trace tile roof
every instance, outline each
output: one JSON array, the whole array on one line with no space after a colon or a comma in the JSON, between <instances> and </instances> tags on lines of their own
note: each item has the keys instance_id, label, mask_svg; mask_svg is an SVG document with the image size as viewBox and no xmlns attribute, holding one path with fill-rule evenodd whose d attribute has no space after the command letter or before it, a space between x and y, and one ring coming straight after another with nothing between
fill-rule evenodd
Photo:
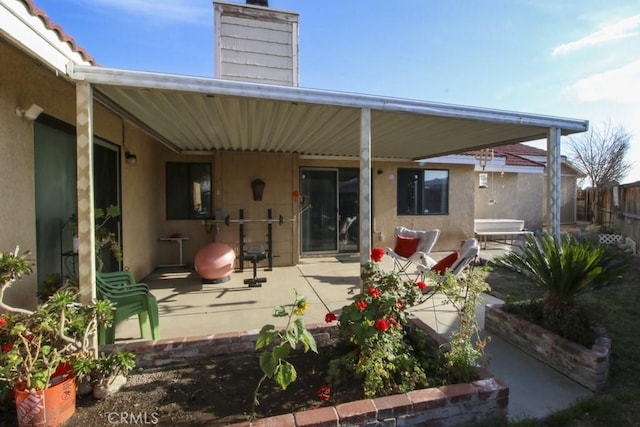
<instances>
[{"instance_id":1,"label":"tile roof","mask_svg":"<svg viewBox=\"0 0 640 427\"><path fill-rule=\"evenodd\" d=\"M541 156L546 158L547 151L523 144L510 144L505 146L491 147L494 153L494 157L505 157L505 164L509 166L524 166L537 167L544 166L544 162L537 162L526 158L525 156ZM462 155L475 155L475 152L466 152Z\"/></svg>"},{"instance_id":2,"label":"tile roof","mask_svg":"<svg viewBox=\"0 0 640 427\"><path fill-rule=\"evenodd\" d=\"M85 49L77 45L74 39L65 32L61 26L52 22L46 13L34 5L33 0L22 0L31 15L40 18L48 29L56 32L61 42L68 43L72 50L81 55L83 59L93 65L98 65L93 57L87 53Z\"/></svg>"}]
</instances>

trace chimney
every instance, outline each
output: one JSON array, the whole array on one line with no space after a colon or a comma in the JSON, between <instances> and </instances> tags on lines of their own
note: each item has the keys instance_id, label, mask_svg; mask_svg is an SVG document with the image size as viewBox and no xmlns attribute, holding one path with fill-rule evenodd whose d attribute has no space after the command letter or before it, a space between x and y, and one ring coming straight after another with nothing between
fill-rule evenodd
<instances>
[{"instance_id":1,"label":"chimney","mask_svg":"<svg viewBox=\"0 0 640 427\"><path fill-rule=\"evenodd\" d=\"M214 65L216 78L247 81L292 86L299 86L298 13L268 8L268 0L247 0L245 5L218 1L214 1L214 24L215 38Z\"/></svg>"}]
</instances>

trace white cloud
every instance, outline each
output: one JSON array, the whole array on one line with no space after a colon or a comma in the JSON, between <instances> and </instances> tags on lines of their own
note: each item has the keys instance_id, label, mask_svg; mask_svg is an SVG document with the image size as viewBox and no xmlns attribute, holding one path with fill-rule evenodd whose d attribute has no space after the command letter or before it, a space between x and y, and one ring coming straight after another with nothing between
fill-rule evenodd
<instances>
[{"instance_id":1,"label":"white cloud","mask_svg":"<svg viewBox=\"0 0 640 427\"><path fill-rule=\"evenodd\" d=\"M586 77L579 80L570 87L570 91L581 101L600 101L607 100L620 103L637 104L640 99L640 60L637 60L624 66Z\"/></svg>"},{"instance_id":2,"label":"white cloud","mask_svg":"<svg viewBox=\"0 0 640 427\"><path fill-rule=\"evenodd\" d=\"M213 7L211 2L199 0L183 0L179 1L171 0L154 0L152 3L147 0L79 0L89 7L104 7L116 10L121 13L130 14L143 17L160 19L168 21L187 23L207 23L212 19Z\"/></svg>"},{"instance_id":3,"label":"white cloud","mask_svg":"<svg viewBox=\"0 0 640 427\"><path fill-rule=\"evenodd\" d=\"M563 55L586 47L598 45L606 42L635 36L639 33L635 31L640 25L640 14L632 16L611 24L607 25L597 31L577 40L554 47L552 51L553 56Z\"/></svg>"}]
</instances>

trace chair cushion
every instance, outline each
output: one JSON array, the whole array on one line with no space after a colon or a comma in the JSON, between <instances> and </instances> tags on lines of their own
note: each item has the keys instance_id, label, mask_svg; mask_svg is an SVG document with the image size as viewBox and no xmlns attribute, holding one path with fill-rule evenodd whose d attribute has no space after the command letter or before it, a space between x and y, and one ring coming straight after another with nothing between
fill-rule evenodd
<instances>
[{"instance_id":1,"label":"chair cushion","mask_svg":"<svg viewBox=\"0 0 640 427\"><path fill-rule=\"evenodd\" d=\"M412 255L416 252L418 245L420 242L420 238L407 237L398 235L396 241L394 252L399 255L406 258Z\"/></svg>"},{"instance_id":2,"label":"chair cushion","mask_svg":"<svg viewBox=\"0 0 640 427\"><path fill-rule=\"evenodd\" d=\"M454 262L458 260L460 256L459 252L455 251L438 262L430 270L436 272L442 275L445 274L446 270L452 266Z\"/></svg>"}]
</instances>

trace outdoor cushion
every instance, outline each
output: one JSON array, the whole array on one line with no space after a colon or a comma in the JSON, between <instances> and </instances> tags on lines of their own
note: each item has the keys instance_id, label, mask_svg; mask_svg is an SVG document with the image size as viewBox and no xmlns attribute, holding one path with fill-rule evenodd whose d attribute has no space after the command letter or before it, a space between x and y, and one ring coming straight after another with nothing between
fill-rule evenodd
<instances>
[{"instance_id":1,"label":"outdoor cushion","mask_svg":"<svg viewBox=\"0 0 640 427\"><path fill-rule=\"evenodd\" d=\"M396 242L394 250L395 253L403 257L407 258L415 253L420 242L420 238L415 238L398 235L396 239Z\"/></svg>"},{"instance_id":2,"label":"outdoor cushion","mask_svg":"<svg viewBox=\"0 0 640 427\"><path fill-rule=\"evenodd\" d=\"M458 260L460 256L459 252L455 251L441 260L432 267L431 270L438 273L442 275L445 274L446 270L452 266L454 262Z\"/></svg>"}]
</instances>

